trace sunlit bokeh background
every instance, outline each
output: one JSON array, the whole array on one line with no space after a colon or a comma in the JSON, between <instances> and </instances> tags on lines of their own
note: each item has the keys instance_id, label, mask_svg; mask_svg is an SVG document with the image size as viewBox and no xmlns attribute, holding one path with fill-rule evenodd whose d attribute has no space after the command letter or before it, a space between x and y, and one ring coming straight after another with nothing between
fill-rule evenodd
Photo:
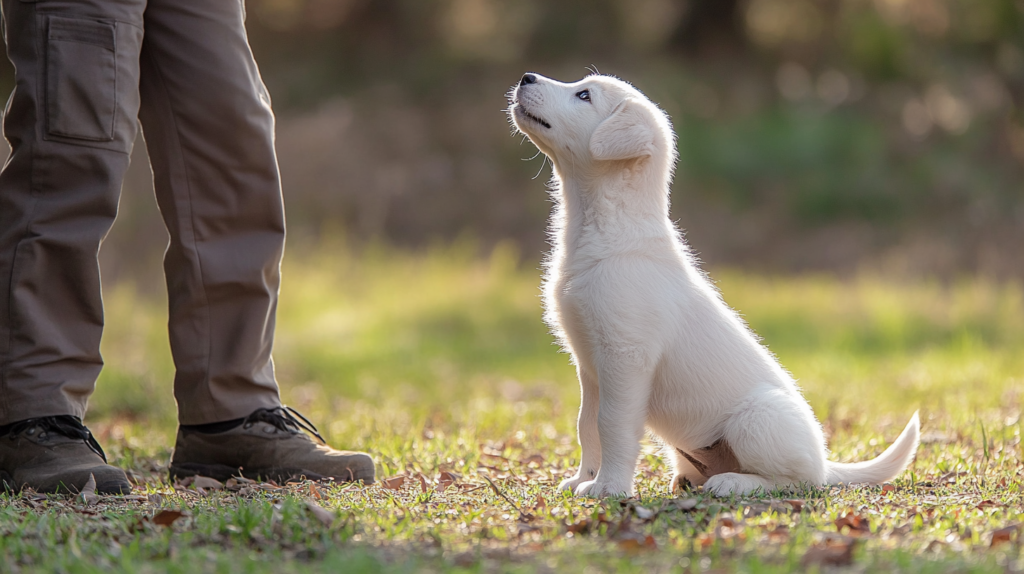
<instances>
[{"instance_id":1,"label":"sunlit bokeh background","mask_svg":"<svg viewBox=\"0 0 1024 574\"><path fill-rule=\"evenodd\" d=\"M571 437L578 397L572 369L541 323L537 286L550 202L544 188L550 173L532 145L512 135L504 113L506 90L528 70L571 82L595 70L628 79L671 114L681 145L671 213L726 294L800 380L829 433L847 431L872 408L867 424L898 429L915 408L926 408L925 419L953 408L957 420L1003 408L991 419L1016 424L1024 323L1020 280L1024 273L1024 3L1016 0L263 0L249 0L247 22L253 49L274 102L289 229L276 360L286 400L312 414L337 440L372 449L383 434L420 433L424 428L472 424L488 437L528 427L552 440ZM119 219L102 250L109 327L104 345L107 365L89 415L97 420L158 421L154 428L173 430L172 367L166 341L161 258L166 239L152 196L149 170L141 138L124 187ZM8 64L0 78L8 90L14 80Z\"/></svg>"}]
</instances>

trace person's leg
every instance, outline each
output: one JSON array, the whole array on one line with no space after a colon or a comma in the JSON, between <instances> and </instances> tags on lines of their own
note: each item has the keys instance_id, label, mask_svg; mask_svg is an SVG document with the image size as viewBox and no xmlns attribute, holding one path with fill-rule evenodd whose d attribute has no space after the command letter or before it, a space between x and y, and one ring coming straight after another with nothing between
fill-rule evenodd
<instances>
[{"instance_id":1,"label":"person's leg","mask_svg":"<svg viewBox=\"0 0 1024 574\"><path fill-rule=\"evenodd\" d=\"M201 0L150 0L146 13L140 89L142 97L140 116L154 174L158 203L172 238L165 259L170 306L170 336L176 368L175 391L181 425L170 469L172 478L198 474L224 479L236 474L282 480L292 476L373 481L373 461L366 454L341 452L314 443L301 431L303 425L281 406L271 357L284 237L283 202L274 145L274 116L245 35L242 3Z\"/></svg>"},{"instance_id":2,"label":"person's leg","mask_svg":"<svg viewBox=\"0 0 1024 574\"><path fill-rule=\"evenodd\" d=\"M142 41L143 0L46 0L38 2L2 1L6 50L16 69L16 84L4 116L4 132L13 149L0 175L0 433L10 437L0 453L0 472L13 473L20 487L26 451L8 452L14 443L50 448L55 436L72 440L64 446L73 450L91 443L78 430L102 363L99 348L103 319L98 260L98 249L115 216L119 192L137 130L138 92L138 57ZM59 422L24 423L60 418Z\"/></svg>"},{"instance_id":3,"label":"person's leg","mask_svg":"<svg viewBox=\"0 0 1024 574\"><path fill-rule=\"evenodd\" d=\"M171 237L165 260L169 300L169 330L176 371L174 390L181 424L196 425L244 417L256 409L280 406L271 354L285 229L282 197L274 145L274 121L268 98L246 40L240 2L210 2L206 0L152 0L147 8L141 67L141 120L154 175L157 200Z\"/></svg>"}]
</instances>

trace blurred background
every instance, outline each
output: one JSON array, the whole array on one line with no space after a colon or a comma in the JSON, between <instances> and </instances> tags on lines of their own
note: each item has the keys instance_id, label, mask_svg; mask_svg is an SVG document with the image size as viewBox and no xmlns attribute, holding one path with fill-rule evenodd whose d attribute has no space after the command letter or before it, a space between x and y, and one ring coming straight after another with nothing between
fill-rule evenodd
<instances>
[{"instance_id":1,"label":"blurred background","mask_svg":"<svg viewBox=\"0 0 1024 574\"><path fill-rule=\"evenodd\" d=\"M1024 291L1024 0L284 0L248 0L246 18L252 46L273 99L289 229L276 356L285 399L328 425L328 434L348 445L375 447L386 437L415 437L423 427L465 426L489 437L531 427L570 451L578 392L567 357L558 354L540 319L538 264L546 247L549 171L530 143L512 135L505 113L507 91L527 70L571 82L595 69L630 81L671 114L681 145L671 213L726 295L798 378L829 433L869 411L891 413L895 431L919 405L927 418L953 404L966 419L978 408L1015 408L1024 385ZM174 416L161 258L167 240L153 200L145 149L139 140L124 188L120 216L101 253L109 324L103 346L107 362L89 417L164 421L156 427L172 433ZM11 89L13 72L5 61L0 88Z\"/></svg>"},{"instance_id":2,"label":"blurred background","mask_svg":"<svg viewBox=\"0 0 1024 574\"><path fill-rule=\"evenodd\" d=\"M706 263L773 271L823 270L847 274L868 266L891 274L950 277L977 273L1003 278L1024 274L1024 115L1024 2L1017 0L371 0L249 0L247 22L253 49L274 100L292 249L303 249L329 234L416 248L468 234L485 250L501 240L513 240L524 259L536 261L545 247L545 222L550 206L544 187L550 173L529 143L511 135L504 113L506 91L527 70L572 82L593 68L629 80L670 113L680 137L681 157L673 190L673 213ZM120 219L104 249L104 272L111 281L128 275L148 287L161 288L159 260L166 240L152 200L144 147L139 145L125 188ZM2 81L9 90L13 76L7 62Z\"/></svg>"}]
</instances>

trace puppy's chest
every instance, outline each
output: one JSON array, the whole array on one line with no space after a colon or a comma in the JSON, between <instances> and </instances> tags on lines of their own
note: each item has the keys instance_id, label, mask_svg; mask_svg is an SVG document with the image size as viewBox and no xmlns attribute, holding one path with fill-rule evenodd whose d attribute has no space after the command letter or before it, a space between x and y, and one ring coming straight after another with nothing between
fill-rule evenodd
<instances>
[{"instance_id":1,"label":"puppy's chest","mask_svg":"<svg viewBox=\"0 0 1024 574\"><path fill-rule=\"evenodd\" d=\"M594 280L587 267L579 268L564 264L551 270L553 275L549 279L550 289L548 295L548 304L554 311L561 328L568 335L578 340L585 334L586 326L590 323L589 316L593 309L594 286Z\"/></svg>"}]
</instances>

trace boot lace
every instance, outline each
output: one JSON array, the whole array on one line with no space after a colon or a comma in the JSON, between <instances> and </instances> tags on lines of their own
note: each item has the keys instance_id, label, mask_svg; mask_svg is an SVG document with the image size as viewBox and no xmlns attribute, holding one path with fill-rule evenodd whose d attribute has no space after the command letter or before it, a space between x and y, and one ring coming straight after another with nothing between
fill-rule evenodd
<instances>
[{"instance_id":1,"label":"boot lace","mask_svg":"<svg viewBox=\"0 0 1024 574\"><path fill-rule=\"evenodd\" d=\"M317 438L321 443L326 444L325 440L319 433L315 426L305 417L293 408L283 405L279 407L258 409L248 416L244 422L250 424L256 422L262 422L270 424L283 431L295 433L305 430Z\"/></svg>"},{"instance_id":2,"label":"boot lace","mask_svg":"<svg viewBox=\"0 0 1024 574\"><path fill-rule=\"evenodd\" d=\"M56 433L70 438L83 440L90 449L102 458L105 464L108 460L103 450L87 427L76 417L69 415L52 416L28 419L0 427L0 436L8 435L14 437L34 427L39 428L42 433Z\"/></svg>"}]
</instances>

